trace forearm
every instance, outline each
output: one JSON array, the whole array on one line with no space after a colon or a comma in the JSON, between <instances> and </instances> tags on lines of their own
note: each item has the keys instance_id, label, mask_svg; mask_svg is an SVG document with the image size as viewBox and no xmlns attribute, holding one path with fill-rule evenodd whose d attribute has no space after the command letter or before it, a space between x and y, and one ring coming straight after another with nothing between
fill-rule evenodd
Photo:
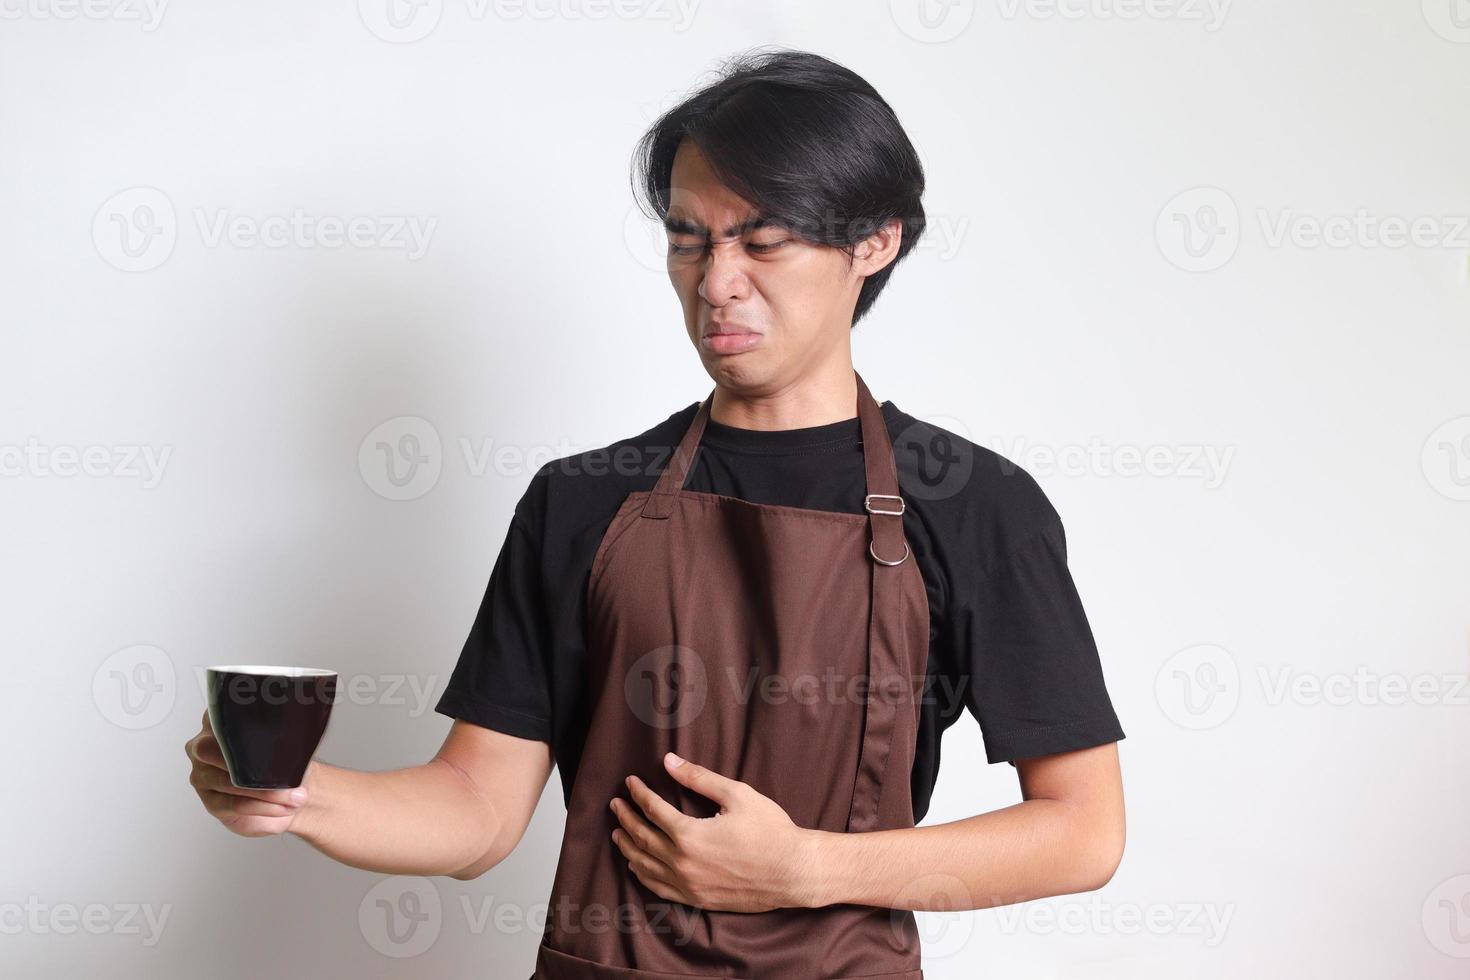
<instances>
[{"instance_id":1,"label":"forearm","mask_svg":"<svg viewBox=\"0 0 1470 980\"><path fill-rule=\"evenodd\" d=\"M888 908L934 911L989 908L1043 897L1094 890L1107 882L1121 858L1121 830L1089 817L1084 809L1056 799L1036 798L1005 808L950 823L928 827L860 833L809 832L806 893L810 906L850 902Z\"/></svg>"},{"instance_id":2,"label":"forearm","mask_svg":"<svg viewBox=\"0 0 1470 980\"><path fill-rule=\"evenodd\" d=\"M312 761L305 784L308 799L288 830L336 861L365 870L402 875L454 875L481 861L489 843L498 837L498 819L492 804L477 793L469 780L445 760L437 758L424 765L383 772L363 772Z\"/></svg>"}]
</instances>

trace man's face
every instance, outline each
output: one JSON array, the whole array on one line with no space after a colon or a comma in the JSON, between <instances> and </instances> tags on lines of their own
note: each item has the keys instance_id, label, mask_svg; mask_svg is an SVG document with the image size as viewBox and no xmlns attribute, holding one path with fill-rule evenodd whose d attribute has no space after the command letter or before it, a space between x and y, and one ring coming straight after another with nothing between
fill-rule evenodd
<instances>
[{"instance_id":1,"label":"man's face","mask_svg":"<svg viewBox=\"0 0 1470 980\"><path fill-rule=\"evenodd\" d=\"M670 205L665 221L668 243L667 269L682 307L688 333L711 377L721 385L745 391L771 391L789 384L813 366L845 352L857 297L868 267L862 262L851 264L841 249L803 242L782 226L766 223L752 205L721 184L694 143L686 137L676 152L671 176Z\"/></svg>"}]
</instances>

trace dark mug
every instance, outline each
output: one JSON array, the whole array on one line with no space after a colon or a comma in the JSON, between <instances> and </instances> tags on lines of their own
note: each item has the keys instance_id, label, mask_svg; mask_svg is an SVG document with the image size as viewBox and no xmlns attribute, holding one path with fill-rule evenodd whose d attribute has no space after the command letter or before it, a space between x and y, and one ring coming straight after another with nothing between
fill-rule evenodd
<instances>
[{"instance_id":1,"label":"dark mug","mask_svg":"<svg viewBox=\"0 0 1470 980\"><path fill-rule=\"evenodd\" d=\"M336 696L337 673L325 669L277 666L232 666L206 667L209 720L227 766L233 786L266 790L298 787L325 731Z\"/></svg>"}]
</instances>

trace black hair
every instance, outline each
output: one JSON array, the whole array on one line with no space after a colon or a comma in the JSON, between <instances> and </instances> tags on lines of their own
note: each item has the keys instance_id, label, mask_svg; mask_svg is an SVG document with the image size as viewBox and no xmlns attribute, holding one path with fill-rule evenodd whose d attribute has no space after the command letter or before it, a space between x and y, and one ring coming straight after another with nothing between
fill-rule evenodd
<instances>
[{"instance_id":1,"label":"black hair","mask_svg":"<svg viewBox=\"0 0 1470 980\"><path fill-rule=\"evenodd\" d=\"M718 71L718 78L660 116L636 144L632 181L635 198L646 215L661 220L667 215L675 150L686 135L697 145L722 183L762 213L806 241L840 248L853 260L854 246L896 217L903 223L900 246L892 262L866 278L854 309L854 325L864 316L884 288L895 266L915 245L926 225L923 207L924 174L918 155L890 105L859 74L815 53L787 49L754 49L726 60Z\"/></svg>"}]
</instances>

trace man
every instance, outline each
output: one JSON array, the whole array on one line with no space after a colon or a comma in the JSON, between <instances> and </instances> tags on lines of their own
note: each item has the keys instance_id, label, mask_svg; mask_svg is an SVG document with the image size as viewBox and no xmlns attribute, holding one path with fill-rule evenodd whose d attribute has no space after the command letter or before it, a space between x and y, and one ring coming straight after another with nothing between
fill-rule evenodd
<instances>
[{"instance_id":1,"label":"man","mask_svg":"<svg viewBox=\"0 0 1470 980\"><path fill-rule=\"evenodd\" d=\"M814 54L778 51L746 57L656 122L639 145L638 191L668 231L668 273L713 392L639 435L543 466L518 503L476 620L437 710L456 719L440 752L426 765L391 772L361 773L314 761L298 791L251 791L231 787L208 725L188 743L193 782L210 813L244 837L292 831L338 862L382 872L474 878L501 862L519 842L554 763L560 770L568 820L535 973L538 978L709 976L919 978L920 954L912 911L973 909L1098 888L1110 879L1124 851L1124 805L1115 743L1124 737L1104 684L1096 647L1067 568L1062 523L1034 480L997 455L873 398L851 362L850 334L923 229L923 168L889 105L856 74ZM980 723L988 761L1014 765L1024 801L949 824L920 828L937 775L941 734L967 707Z\"/></svg>"}]
</instances>

